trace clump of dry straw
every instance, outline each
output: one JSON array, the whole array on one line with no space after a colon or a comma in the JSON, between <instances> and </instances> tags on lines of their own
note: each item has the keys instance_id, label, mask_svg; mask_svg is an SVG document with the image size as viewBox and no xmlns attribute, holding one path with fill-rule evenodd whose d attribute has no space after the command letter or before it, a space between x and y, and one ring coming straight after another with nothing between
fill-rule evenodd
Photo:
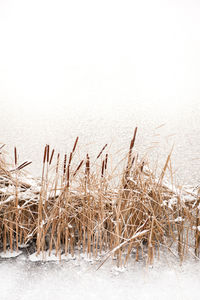
<instances>
[{"instance_id":1,"label":"clump of dry straw","mask_svg":"<svg viewBox=\"0 0 200 300\"><path fill-rule=\"evenodd\" d=\"M109 156L107 152L107 143L96 157L95 162L91 161L89 154L76 164L72 162L79 142L77 137L71 152L62 159L59 153L55 155L54 149L50 150L50 146L46 145L44 151L41 182L32 179L28 180L23 169L31 162L26 161L19 166L18 162L17 149L14 149L14 167L7 164L1 149L0 160L0 246L4 252L8 249L17 251L23 245L31 246L38 254L48 251L49 256L54 251L60 259L62 254L74 256L83 253L94 259L104 254L102 263L109 258L117 259L117 266L125 266L131 256L136 260L143 259L152 264L155 254L159 253L161 247L167 249L182 260L191 252L197 257L199 256L200 236L200 198L198 190L187 190L170 185L163 180L170 161L171 153L168 157L160 175L156 176L143 161L139 160L134 148L137 132L136 127L127 154L127 163L117 183L113 183L111 174L109 174Z\"/></svg>"}]
</instances>

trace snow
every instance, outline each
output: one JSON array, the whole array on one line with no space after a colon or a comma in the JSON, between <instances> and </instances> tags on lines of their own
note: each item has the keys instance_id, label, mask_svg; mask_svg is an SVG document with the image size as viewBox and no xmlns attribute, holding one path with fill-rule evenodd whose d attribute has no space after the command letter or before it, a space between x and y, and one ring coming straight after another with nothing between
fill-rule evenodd
<instances>
[{"instance_id":1,"label":"snow","mask_svg":"<svg viewBox=\"0 0 200 300\"><path fill-rule=\"evenodd\" d=\"M30 245L27 243L28 244L23 243L22 244L18 244L19 248L24 249L22 248L26 248Z\"/></svg>"},{"instance_id":2,"label":"snow","mask_svg":"<svg viewBox=\"0 0 200 300\"><path fill-rule=\"evenodd\" d=\"M3 258L13 258L18 256L23 252L19 250L17 251L12 251L8 250L5 252L0 252L0 257Z\"/></svg>"},{"instance_id":3,"label":"snow","mask_svg":"<svg viewBox=\"0 0 200 300\"><path fill-rule=\"evenodd\" d=\"M176 223L184 221L185 220L181 217L178 217L174 220L175 222Z\"/></svg>"},{"instance_id":4,"label":"snow","mask_svg":"<svg viewBox=\"0 0 200 300\"><path fill-rule=\"evenodd\" d=\"M192 229L196 230L196 228L199 232L200 230L200 226L195 227L197 226L193 226Z\"/></svg>"},{"instance_id":5,"label":"snow","mask_svg":"<svg viewBox=\"0 0 200 300\"><path fill-rule=\"evenodd\" d=\"M132 262L128 267L120 269L114 266L114 264L110 261L106 263L97 271L98 262L92 264L80 257L80 259L57 262L50 262L44 263L40 262L30 263L24 255L21 255L15 259L1 260L0 277L1 300L41 300L86 299L88 300L93 299L97 300L108 299L144 300L159 299L165 300L182 299L187 300L198 299L200 279L200 262L197 260L191 260L186 262L181 266L178 262L169 261L167 258L161 261L156 261L154 266L147 266L141 262Z\"/></svg>"},{"instance_id":6,"label":"snow","mask_svg":"<svg viewBox=\"0 0 200 300\"><path fill-rule=\"evenodd\" d=\"M49 255L49 251L44 251L44 252L37 255L37 252L34 253L29 256L29 260L33 262L37 262L41 261L44 262L66 260L68 261L70 260L74 260L76 259L75 255L73 258L70 254L66 255L65 254L59 255L59 252L56 256L56 252L57 251L53 250L51 251L51 255Z\"/></svg>"}]
</instances>

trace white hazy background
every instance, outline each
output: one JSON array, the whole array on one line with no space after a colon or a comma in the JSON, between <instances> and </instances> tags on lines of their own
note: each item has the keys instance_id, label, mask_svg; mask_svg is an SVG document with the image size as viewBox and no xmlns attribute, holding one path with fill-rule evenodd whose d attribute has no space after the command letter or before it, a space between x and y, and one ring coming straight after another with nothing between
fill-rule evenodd
<instances>
[{"instance_id":1,"label":"white hazy background","mask_svg":"<svg viewBox=\"0 0 200 300\"><path fill-rule=\"evenodd\" d=\"M124 143L132 136L134 127L138 124L140 131L138 141L145 144L154 128L164 123L164 129L158 133L164 136L175 134L176 138L167 147L163 153L169 152L174 141L176 142L174 154L180 174L185 174L184 179L189 177L185 170L198 181L199 177L198 172L200 144L199 140L200 132L200 101L200 2L196 0L153 0L127 1L107 0L95 1L27 0L0 0L0 102L1 106L0 127L0 142L8 144L12 148L15 144L19 148L22 159L30 159L34 161L33 166L38 173L40 162L36 162L41 156L41 149L44 144L50 143L66 150L78 134L84 141L97 144L99 148L112 138Z\"/></svg>"},{"instance_id":2,"label":"white hazy background","mask_svg":"<svg viewBox=\"0 0 200 300\"><path fill-rule=\"evenodd\" d=\"M116 1L111 0L101 1L53 1L42 0L28 1L0 0L0 63L1 97L9 101L16 101L20 104L35 106L42 109L56 100L58 104L67 101L70 105L74 100L77 104L81 101L86 101L90 103L129 100L137 97L152 100L168 101L172 104L175 100L191 99L199 97L200 91L200 42L199 37L200 33L200 2L196 0L150 1L146 0L136 1Z\"/></svg>"}]
</instances>

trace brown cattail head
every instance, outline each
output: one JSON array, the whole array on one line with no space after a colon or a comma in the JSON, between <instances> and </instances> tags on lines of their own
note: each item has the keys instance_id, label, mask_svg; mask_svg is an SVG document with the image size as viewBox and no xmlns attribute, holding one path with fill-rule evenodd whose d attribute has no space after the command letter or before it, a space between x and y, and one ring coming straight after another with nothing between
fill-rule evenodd
<instances>
[{"instance_id":1,"label":"brown cattail head","mask_svg":"<svg viewBox=\"0 0 200 300\"><path fill-rule=\"evenodd\" d=\"M89 176L90 170L90 159L88 153L86 156L86 164L85 173L88 177Z\"/></svg>"},{"instance_id":2,"label":"brown cattail head","mask_svg":"<svg viewBox=\"0 0 200 300\"><path fill-rule=\"evenodd\" d=\"M79 137L77 137L74 144L73 148L72 153L74 153L78 142Z\"/></svg>"},{"instance_id":3,"label":"brown cattail head","mask_svg":"<svg viewBox=\"0 0 200 300\"><path fill-rule=\"evenodd\" d=\"M43 164L45 164L46 158L47 149L47 145L46 144L44 151Z\"/></svg>"},{"instance_id":4,"label":"brown cattail head","mask_svg":"<svg viewBox=\"0 0 200 300\"><path fill-rule=\"evenodd\" d=\"M103 160L102 164L101 177L105 176L104 175L104 171L105 161Z\"/></svg>"},{"instance_id":5,"label":"brown cattail head","mask_svg":"<svg viewBox=\"0 0 200 300\"><path fill-rule=\"evenodd\" d=\"M72 156L73 152L71 152L70 155L68 164L67 169L67 187L69 187L69 183L70 171L70 167L72 159Z\"/></svg>"},{"instance_id":6,"label":"brown cattail head","mask_svg":"<svg viewBox=\"0 0 200 300\"><path fill-rule=\"evenodd\" d=\"M47 145L47 163L49 163L49 152L50 148L49 150L49 145Z\"/></svg>"},{"instance_id":7,"label":"brown cattail head","mask_svg":"<svg viewBox=\"0 0 200 300\"><path fill-rule=\"evenodd\" d=\"M56 171L57 175L58 173L59 165L60 153L58 153L57 158Z\"/></svg>"},{"instance_id":8,"label":"brown cattail head","mask_svg":"<svg viewBox=\"0 0 200 300\"><path fill-rule=\"evenodd\" d=\"M4 144L0 146L0 150L6 145Z\"/></svg>"},{"instance_id":9,"label":"brown cattail head","mask_svg":"<svg viewBox=\"0 0 200 300\"><path fill-rule=\"evenodd\" d=\"M65 153L64 157L64 161L63 170L63 174L67 173L66 172L66 167L67 155Z\"/></svg>"},{"instance_id":10,"label":"brown cattail head","mask_svg":"<svg viewBox=\"0 0 200 300\"><path fill-rule=\"evenodd\" d=\"M134 146L137 132L137 126L134 131L133 139L131 140L128 156L127 171L129 172L130 169L132 165L132 150Z\"/></svg>"},{"instance_id":11,"label":"brown cattail head","mask_svg":"<svg viewBox=\"0 0 200 300\"><path fill-rule=\"evenodd\" d=\"M144 160L141 165L141 168L140 169L142 173L144 166L144 163L145 165Z\"/></svg>"},{"instance_id":12,"label":"brown cattail head","mask_svg":"<svg viewBox=\"0 0 200 300\"><path fill-rule=\"evenodd\" d=\"M54 154L54 150L53 148L51 155L49 165L51 165Z\"/></svg>"},{"instance_id":13,"label":"brown cattail head","mask_svg":"<svg viewBox=\"0 0 200 300\"><path fill-rule=\"evenodd\" d=\"M105 161L105 171L107 168L108 156L108 154L106 154Z\"/></svg>"},{"instance_id":14,"label":"brown cattail head","mask_svg":"<svg viewBox=\"0 0 200 300\"><path fill-rule=\"evenodd\" d=\"M131 152L134 146L137 132L137 126L134 131L134 135L132 141L131 139L130 147Z\"/></svg>"},{"instance_id":15,"label":"brown cattail head","mask_svg":"<svg viewBox=\"0 0 200 300\"><path fill-rule=\"evenodd\" d=\"M69 159L68 166L70 166L72 159L72 153L71 151Z\"/></svg>"},{"instance_id":16,"label":"brown cattail head","mask_svg":"<svg viewBox=\"0 0 200 300\"><path fill-rule=\"evenodd\" d=\"M15 146L14 150L14 154L15 162L15 167L17 164L17 150Z\"/></svg>"},{"instance_id":17,"label":"brown cattail head","mask_svg":"<svg viewBox=\"0 0 200 300\"><path fill-rule=\"evenodd\" d=\"M81 167L84 161L85 160L82 160L75 171L73 175L74 177L76 175L78 171Z\"/></svg>"},{"instance_id":18,"label":"brown cattail head","mask_svg":"<svg viewBox=\"0 0 200 300\"><path fill-rule=\"evenodd\" d=\"M105 144L105 145L102 149L98 155L96 159L98 159L101 155L104 150L107 146L107 144Z\"/></svg>"},{"instance_id":19,"label":"brown cattail head","mask_svg":"<svg viewBox=\"0 0 200 300\"><path fill-rule=\"evenodd\" d=\"M33 162L29 162L27 161L25 162L18 167L17 170L20 170L32 163Z\"/></svg>"}]
</instances>

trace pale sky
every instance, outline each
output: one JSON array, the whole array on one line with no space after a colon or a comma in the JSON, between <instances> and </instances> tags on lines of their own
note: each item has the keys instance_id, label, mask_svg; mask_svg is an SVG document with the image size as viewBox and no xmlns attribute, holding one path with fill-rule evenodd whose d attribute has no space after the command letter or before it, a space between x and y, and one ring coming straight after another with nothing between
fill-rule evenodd
<instances>
[{"instance_id":1,"label":"pale sky","mask_svg":"<svg viewBox=\"0 0 200 300\"><path fill-rule=\"evenodd\" d=\"M21 105L44 107L52 103L62 104L83 103L87 104L104 102L112 104L118 101L132 101L137 98L158 101L187 101L191 98L200 98L200 1L196 0L142 0L132 1L103 0L99 1L91 0L76 0L70 1L54 0L0 0L0 102L17 102Z\"/></svg>"}]
</instances>

